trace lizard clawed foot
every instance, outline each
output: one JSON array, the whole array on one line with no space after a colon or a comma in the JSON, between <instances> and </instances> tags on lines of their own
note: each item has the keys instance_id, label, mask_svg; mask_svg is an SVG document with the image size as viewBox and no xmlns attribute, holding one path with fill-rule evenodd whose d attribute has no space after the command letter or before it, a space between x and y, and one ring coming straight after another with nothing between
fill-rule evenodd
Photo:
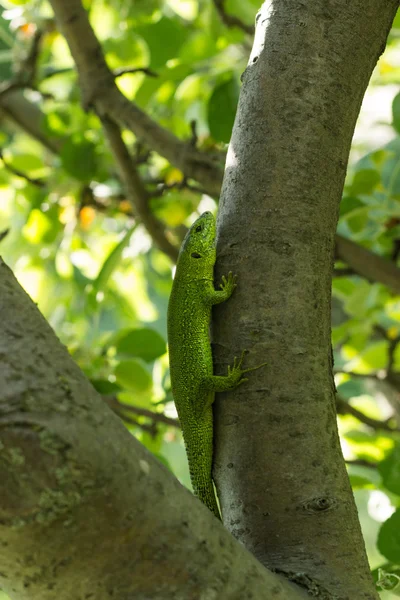
<instances>
[{"instance_id":1,"label":"lizard clawed foot","mask_svg":"<svg viewBox=\"0 0 400 600\"><path fill-rule=\"evenodd\" d=\"M223 276L222 277L222 281L220 285L220 287L224 292L225 290L230 296L234 289L237 285L236 281L238 277L231 272L229 272L227 277Z\"/></svg>"},{"instance_id":2,"label":"lizard clawed foot","mask_svg":"<svg viewBox=\"0 0 400 600\"><path fill-rule=\"evenodd\" d=\"M263 363L257 366L248 368L246 369L242 369L242 366L245 354L249 353L247 350L243 350L239 360L238 357L234 357L233 366L228 365L228 377L230 377L234 380L236 380L236 385L239 385L244 382L248 381L248 378L243 377L244 374L253 371L262 367L268 363Z\"/></svg>"}]
</instances>

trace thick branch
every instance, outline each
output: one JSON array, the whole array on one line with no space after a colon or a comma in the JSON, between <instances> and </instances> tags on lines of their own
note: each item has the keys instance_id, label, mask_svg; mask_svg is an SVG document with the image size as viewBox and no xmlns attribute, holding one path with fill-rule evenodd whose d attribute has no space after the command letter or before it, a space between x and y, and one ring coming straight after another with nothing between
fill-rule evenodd
<instances>
[{"instance_id":1,"label":"thick branch","mask_svg":"<svg viewBox=\"0 0 400 600\"><path fill-rule=\"evenodd\" d=\"M201 182L213 194L218 195L221 181L221 169L217 159L197 150L189 143L182 142L173 134L159 125L120 92L115 83L113 74L105 62L101 47L95 36L88 19L88 15L80 0L51 0L56 19L67 41L78 70L83 96L83 101L86 106L93 106L98 114L107 116L131 129L139 138L145 140L150 147L173 163L188 176Z\"/></svg>"},{"instance_id":2,"label":"thick branch","mask_svg":"<svg viewBox=\"0 0 400 600\"><path fill-rule=\"evenodd\" d=\"M375 281L383 284L389 287L394 293L400 293L400 270L395 264L373 253L352 241L337 234L335 240L337 257L349 265L355 272L371 281Z\"/></svg>"},{"instance_id":3,"label":"thick branch","mask_svg":"<svg viewBox=\"0 0 400 600\"><path fill-rule=\"evenodd\" d=\"M147 598L154 600L183 600L201 597L217 597L232 600L250 595L256 600L300 600L306 597L300 590L263 568L170 473L135 440L112 413L69 356L35 306L19 285L8 268L0 261L0 388L1 392L0 407L0 587L15 600L68 600L95 596L96 600Z\"/></svg>"},{"instance_id":4,"label":"thick branch","mask_svg":"<svg viewBox=\"0 0 400 600\"><path fill-rule=\"evenodd\" d=\"M49 150L56 154L60 153L63 141L60 137L50 137L44 133L42 125L45 117L41 110L34 104L25 98L22 91L17 90L8 92L8 93L0 97L0 116L5 117L9 119L42 144Z\"/></svg>"}]
</instances>

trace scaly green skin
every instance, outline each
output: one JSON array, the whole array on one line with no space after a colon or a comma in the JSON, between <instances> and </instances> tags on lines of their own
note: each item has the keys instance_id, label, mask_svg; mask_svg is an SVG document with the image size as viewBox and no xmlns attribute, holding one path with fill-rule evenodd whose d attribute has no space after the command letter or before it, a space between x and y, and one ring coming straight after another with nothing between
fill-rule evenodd
<instances>
[{"instance_id":1,"label":"scaly green skin","mask_svg":"<svg viewBox=\"0 0 400 600\"><path fill-rule=\"evenodd\" d=\"M242 375L257 368L241 369L244 353L238 362L235 358L233 367L228 367L228 376L214 376L209 333L212 305L223 302L230 297L236 285L236 277L229 273L227 278L223 277L219 291L214 289L213 271L216 258L215 239L215 220L211 212L206 212L197 219L188 232L183 242L179 255L168 310L168 334L170 369L172 390L183 433L188 460L191 480L195 495L220 519L220 516L212 481L213 435L213 418L212 405L215 393L230 390L247 380Z\"/></svg>"}]
</instances>

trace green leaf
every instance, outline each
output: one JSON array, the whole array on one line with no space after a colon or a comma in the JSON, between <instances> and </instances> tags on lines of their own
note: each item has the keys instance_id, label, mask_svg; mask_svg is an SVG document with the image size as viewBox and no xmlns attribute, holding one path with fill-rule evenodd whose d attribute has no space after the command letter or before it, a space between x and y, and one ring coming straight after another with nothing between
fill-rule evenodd
<instances>
[{"instance_id":1,"label":"green leaf","mask_svg":"<svg viewBox=\"0 0 400 600\"><path fill-rule=\"evenodd\" d=\"M379 591L391 591L392 595L394 591L396 591L395 595L399 597L400 591L399 587L400 585L400 566L392 563L385 563L371 572L374 581Z\"/></svg>"},{"instance_id":2,"label":"green leaf","mask_svg":"<svg viewBox=\"0 0 400 600\"><path fill-rule=\"evenodd\" d=\"M358 208L360 208L364 206L363 202L357 198L355 197L350 196L346 196L342 198L340 205L340 217L341 217L350 212Z\"/></svg>"},{"instance_id":3,"label":"green leaf","mask_svg":"<svg viewBox=\"0 0 400 600\"><path fill-rule=\"evenodd\" d=\"M152 385L152 379L150 374L139 360L132 359L130 360L121 361L116 367L114 373L118 384L122 387L137 393L142 393L150 390Z\"/></svg>"},{"instance_id":4,"label":"green leaf","mask_svg":"<svg viewBox=\"0 0 400 600\"><path fill-rule=\"evenodd\" d=\"M103 395L112 395L116 394L121 391L121 387L116 384L105 379L91 379L91 382L96 391Z\"/></svg>"},{"instance_id":5,"label":"green leaf","mask_svg":"<svg viewBox=\"0 0 400 600\"><path fill-rule=\"evenodd\" d=\"M384 522L378 534L377 547L381 554L394 563L400 564L400 508L394 512L392 516Z\"/></svg>"},{"instance_id":6,"label":"green leaf","mask_svg":"<svg viewBox=\"0 0 400 600\"><path fill-rule=\"evenodd\" d=\"M104 262L96 279L93 284L93 288L95 292L101 291L105 288L110 277L120 263L123 251L129 243L132 234L138 225L136 224L128 229L120 242L112 250Z\"/></svg>"},{"instance_id":7,"label":"green leaf","mask_svg":"<svg viewBox=\"0 0 400 600\"><path fill-rule=\"evenodd\" d=\"M364 383L360 378L354 377L336 385L341 396L345 398L353 398L362 395L364 392Z\"/></svg>"},{"instance_id":8,"label":"green leaf","mask_svg":"<svg viewBox=\"0 0 400 600\"><path fill-rule=\"evenodd\" d=\"M378 469L382 477L383 484L389 491L394 493L400 496L400 443L394 447L393 451L379 464Z\"/></svg>"},{"instance_id":9,"label":"green leaf","mask_svg":"<svg viewBox=\"0 0 400 600\"><path fill-rule=\"evenodd\" d=\"M374 489L375 486L374 486L372 482L365 477L364 477L357 475L349 475L350 482L353 489Z\"/></svg>"},{"instance_id":10,"label":"green leaf","mask_svg":"<svg viewBox=\"0 0 400 600\"><path fill-rule=\"evenodd\" d=\"M371 285L365 281L361 281L355 288L344 304L344 309L348 315L356 316L360 317L365 315L368 310L369 306L369 297Z\"/></svg>"},{"instance_id":11,"label":"green leaf","mask_svg":"<svg viewBox=\"0 0 400 600\"><path fill-rule=\"evenodd\" d=\"M351 231L355 233L358 233L364 230L368 222L369 218L369 207L363 206L362 208L349 212L346 216L347 223Z\"/></svg>"},{"instance_id":12,"label":"green leaf","mask_svg":"<svg viewBox=\"0 0 400 600\"><path fill-rule=\"evenodd\" d=\"M22 229L22 234L30 243L34 244L38 244L43 243L45 238L52 230L52 223L48 215L37 209L31 211L27 222Z\"/></svg>"},{"instance_id":13,"label":"green leaf","mask_svg":"<svg viewBox=\"0 0 400 600\"><path fill-rule=\"evenodd\" d=\"M133 329L120 339L116 347L117 353L120 356L131 356L138 357L147 362L151 362L166 353L166 343L162 336L152 329L146 328L141 328L139 329Z\"/></svg>"},{"instance_id":14,"label":"green leaf","mask_svg":"<svg viewBox=\"0 0 400 600\"><path fill-rule=\"evenodd\" d=\"M217 40L211 37L207 31L196 31L185 43L180 53L180 58L182 62L185 62L190 64L196 61L204 60L212 57L216 50L216 46Z\"/></svg>"},{"instance_id":15,"label":"green leaf","mask_svg":"<svg viewBox=\"0 0 400 600\"><path fill-rule=\"evenodd\" d=\"M150 51L151 59L150 66L155 69L164 66L167 61L178 56L179 51L186 39L189 33L189 29L181 24L180 20L163 17L157 22L150 25L140 26L136 28L136 33L144 39Z\"/></svg>"},{"instance_id":16,"label":"green leaf","mask_svg":"<svg viewBox=\"0 0 400 600\"><path fill-rule=\"evenodd\" d=\"M394 98L392 104L392 110L393 122L392 124L395 130L400 133L400 93L398 93Z\"/></svg>"},{"instance_id":17,"label":"green leaf","mask_svg":"<svg viewBox=\"0 0 400 600\"><path fill-rule=\"evenodd\" d=\"M42 171L45 166L41 158L34 154L22 153L18 153L11 156L7 163L16 169L24 173L31 174L33 175L35 171Z\"/></svg>"},{"instance_id":18,"label":"green leaf","mask_svg":"<svg viewBox=\"0 0 400 600\"><path fill-rule=\"evenodd\" d=\"M239 95L239 86L235 78L233 77L216 87L210 97L208 105L208 121L210 132L215 140L229 143L234 122Z\"/></svg>"},{"instance_id":19,"label":"green leaf","mask_svg":"<svg viewBox=\"0 0 400 600\"><path fill-rule=\"evenodd\" d=\"M90 182L95 176L97 169L97 157L96 146L92 143L83 139L80 141L76 142L72 140L68 140L63 144L61 152L61 159L64 169L71 175L77 179L84 182Z\"/></svg>"},{"instance_id":20,"label":"green leaf","mask_svg":"<svg viewBox=\"0 0 400 600\"><path fill-rule=\"evenodd\" d=\"M385 162L382 169L381 173L382 183L387 192L388 196L393 195L395 196L400 195L400 158L398 154L390 156Z\"/></svg>"},{"instance_id":21,"label":"green leaf","mask_svg":"<svg viewBox=\"0 0 400 600\"><path fill-rule=\"evenodd\" d=\"M360 194L370 194L377 186L381 179L379 171L372 169L363 169L356 172L353 179L351 186L351 194L356 196Z\"/></svg>"},{"instance_id":22,"label":"green leaf","mask_svg":"<svg viewBox=\"0 0 400 600\"><path fill-rule=\"evenodd\" d=\"M31 2L33 0L2 0L0 3L0 4L6 8L10 8L10 4L12 6L19 6L27 4Z\"/></svg>"}]
</instances>

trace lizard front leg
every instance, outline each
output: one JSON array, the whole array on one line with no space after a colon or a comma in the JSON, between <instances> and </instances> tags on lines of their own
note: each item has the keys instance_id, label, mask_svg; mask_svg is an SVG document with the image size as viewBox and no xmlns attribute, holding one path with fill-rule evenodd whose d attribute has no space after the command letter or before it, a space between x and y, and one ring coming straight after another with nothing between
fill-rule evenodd
<instances>
[{"instance_id":1,"label":"lizard front leg","mask_svg":"<svg viewBox=\"0 0 400 600\"><path fill-rule=\"evenodd\" d=\"M235 356L233 366L228 366L228 376L220 376L212 375L202 382L202 388L204 387L208 392L205 407L206 408L210 407L214 400L214 392L223 392L232 390L249 379L243 376L244 374L258 369L266 365L268 363L263 363L257 366L244 369L242 367L244 357L247 351L244 349L239 360Z\"/></svg>"},{"instance_id":2,"label":"lizard front leg","mask_svg":"<svg viewBox=\"0 0 400 600\"><path fill-rule=\"evenodd\" d=\"M237 276L232 274L232 272L229 272L227 277L222 276L222 281L220 285L221 289L217 290L214 289L213 281L207 281L202 290L203 296L207 304L213 305L221 303L227 300L232 294L237 284L236 283Z\"/></svg>"}]
</instances>

